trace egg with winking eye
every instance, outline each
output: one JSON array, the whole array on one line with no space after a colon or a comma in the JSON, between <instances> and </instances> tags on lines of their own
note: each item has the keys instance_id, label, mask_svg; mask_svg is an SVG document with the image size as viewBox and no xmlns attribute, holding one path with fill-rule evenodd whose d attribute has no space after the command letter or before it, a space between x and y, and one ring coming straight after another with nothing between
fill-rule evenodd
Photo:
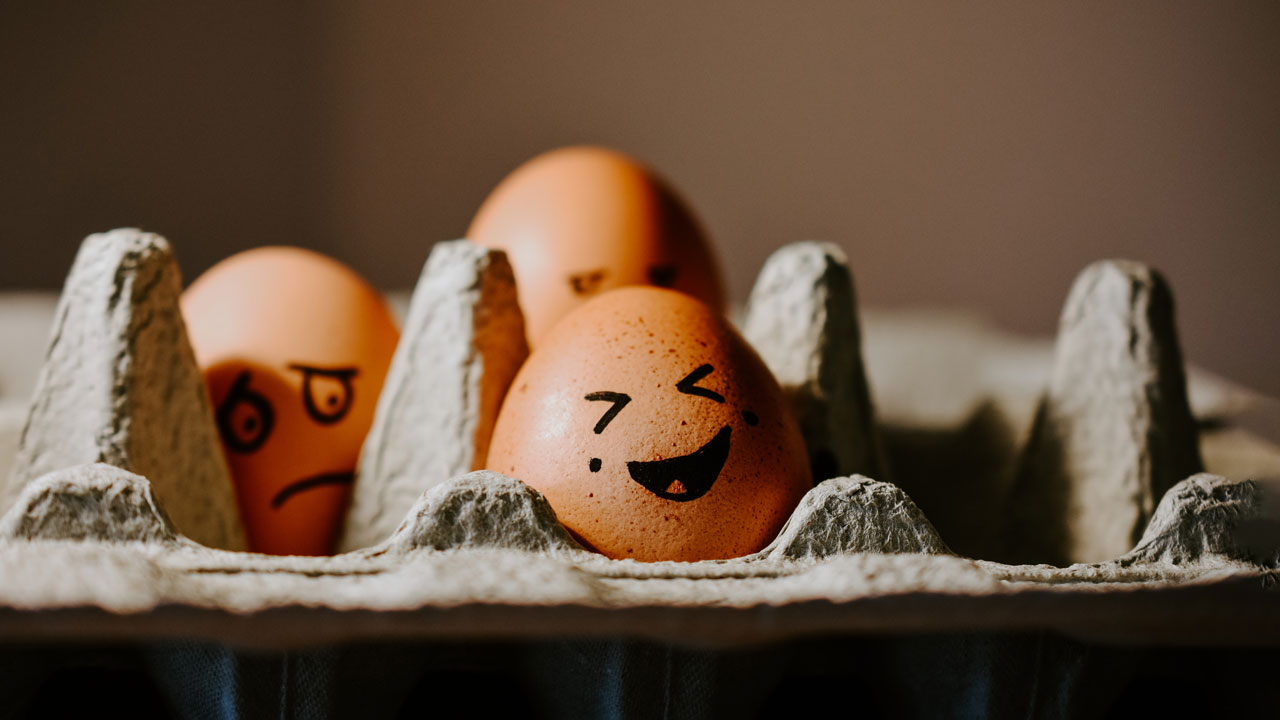
<instances>
[{"instance_id":1,"label":"egg with winking eye","mask_svg":"<svg viewBox=\"0 0 1280 720\"><path fill-rule=\"evenodd\" d=\"M671 290L639 286L613 290L591 300L558 322L516 375L497 419L486 467L521 480L544 494L564 526L585 546L613 558L690 561L737 557L760 550L775 537L812 482L803 440L778 385L758 355L718 312L692 297Z\"/></svg>"}]
</instances>

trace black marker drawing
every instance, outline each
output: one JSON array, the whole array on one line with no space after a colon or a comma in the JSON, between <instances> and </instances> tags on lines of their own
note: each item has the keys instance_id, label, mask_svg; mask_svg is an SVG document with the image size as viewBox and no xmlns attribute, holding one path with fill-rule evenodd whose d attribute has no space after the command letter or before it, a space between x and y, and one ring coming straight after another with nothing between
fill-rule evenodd
<instances>
[{"instance_id":1,"label":"black marker drawing","mask_svg":"<svg viewBox=\"0 0 1280 720\"><path fill-rule=\"evenodd\" d=\"M348 472L323 473L299 480L281 489L272 499L270 504L273 509L278 509L289 499L297 494L313 488L329 485L351 485L354 481L354 472Z\"/></svg>"},{"instance_id":2,"label":"black marker drawing","mask_svg":"<svg viewBox=\"0 0 1280 720\"><path fill-rule=\"evenodd\" d=\"M608 274L607 270L603 268L587 271L589 272L571 274L569 278L569 283L575 294L582 295L589 295L595 293Z\"/></svg>"},{"instance_id":3,"label":"black marker drawing","mask_svg":"<svg viewBox=\"0 0 1280 720\"><path fill-rule=\"evenodd\" d=\"M744 419L747 424L751 426L756 426L759 421L758 416L754 412L747 410L742 413Z\"/></svg>"},{"instance_id":4,"label":"black marker drawing","mask_svg":"<svg viewBox=\"0 0 1280 720\"><path fill-rule=\"evenodd\" d=\"M336 423L342 420L350 410L354 397L352 379L358 374L358 370L352 367L330 368L321 368L294 363L289 368L303 373L303 397L305 409L310 417L318 423L326 425ZM317 402L317 380L322 384L337 384L327 390L323 402Z\"/></svg>"},{"instance_id":5,"label":"black marker drawing","mask_svg":"<svg viewBox=\"0 0 1280 720\"><path fill-rule=\"evenodd\" d=\"M594 428L594 434L600 434L614 417L632 400L627 394L605 391L589 393L584 399L591 401L607 401L615 404L600 418Z\"/></svg>"},{"instance_id":6,"label":"black marker drawing","mask_svg":"<svg viewBox=\"0 0 1280 720\"><path fill-rule=\"evenodd\" d=\"M648 270L648 276L651 283L656 286L660 287L669 288L674 285L677 274L677 267L673 264L664 264L650 267Z\"/></svg>"},{"instance_id":7,"label":"black marker drawing","mask_svg":"<svg viewBox=\"0 0 1280 720\"><path fill-rule=\"evenodd\" d=\"M696 500L706 494L718 478L730 451L731 427L726 425L710 440L699 449L684 456L644 462L631 461L626 464L632 479L651 492L665 499L680 502Z\"/></svg>"},{"instance_id":8,"label":"black marker drawing","mask_svg":"<svg viewBox=\"0 0 1280 720\"><path fill-rule=\"evenodd\" d=\"M708 398L720 403L724 403L725 399L722 395L706 388L695 387L696 383L714 371L713 365L705 364L698 367L677 383L676 387L679 392Z\"/></svg>"},{"instance_id":9,"label":"black marker drawing","mask_svg":"<svg viewBox=\"0 0 1280 720\"><path fill-rule=\"evenodd\" d=\"M601 458L591 458L589 464L589 468L592 473L597 472L601 469L602 463Z\"/></svg>"},{"instance_id":10,"label":"black marker drawing","mask_svg":"<svg viewBox=\"0 0 1280 720\"><path fill-rule=\"evenodd\" d=\"M237 453L246 454L257 451L266 441L274 428L275 418L274 410L267 398L248 387L251 375L249 371L242 371L236 378L230 390L216 411L216 422L224 442L229 449ZM248 407L249 414L236 423L236 410L242 406Z\"/></svg>"}]
</instances>

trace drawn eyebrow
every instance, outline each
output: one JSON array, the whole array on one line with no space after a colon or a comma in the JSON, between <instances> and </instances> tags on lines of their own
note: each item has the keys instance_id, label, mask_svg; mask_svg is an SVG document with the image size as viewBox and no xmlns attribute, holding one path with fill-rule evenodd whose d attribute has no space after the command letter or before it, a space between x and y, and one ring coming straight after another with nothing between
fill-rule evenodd
<instances>
[{"instance_id":1,"label":"drawn eyebrow","mask_svg":"<svg viewBox=\"0 0 1280 720\"><path fill-rule=\"evenodd\" d=\"M574 293L580 295L587 295L595 293L608 274L607 268L599 268L594 270L578 273L571 274L569 278L570 285Z\"/></svg>"},{"instance_id":2,"label":"drawn eyebrow","mask_svg":"<svg viewBox=\"0 0 1280 720\"><path fill-rule=\"evenodd\" d=\"M701 396L711 399L719 403L724 403L726 398L712 390L695 386L696 383L714 371L714 367L709 364L703 364L690 373L676 385L677 390L682 393Z\"/></svg>"},{"instance_id":3,"label":"drawn eyebrow","mask_svg":"<svg viewBox=\"0 0 1280 720\"><path fill-rule=\"evenodd\" d=\"M589 393L584 399L591 401L605 401L613 403L612 407L606 411L594 427L594 434L601 434L610 421L632 400L627 394L605 391Z\"/></svg>"},{"instance_id":4,"label":"drawn eyebrow","mask_svg":"<svg viewBox=\"0 0 1280 720\"><path fill-rule=\"evenodd\" d=\"M359 374L358 368L348 366L327 368L307 365L300 363L290 363L286 366L292 370L303 372L305 374L312 374L340 379L345 379L354 377Z\"/></svg>"},{"instance_id":5,"label":"drawn eyebrow","mask_svg":"<svg viewBox=\"0 0 1280 720\"><path fill-rule=\"evenodd\" d=\"M337 423L345 417L353 404L354 394L352 379L358 375L358 369L354 367L322 368L292 362L288 368L303 373L303 396L305 409L309 416L318 423L325 425ZM336 397L342 403L333 408L322 408L318 405L314 396L313 380L318 377L332 379L340 382L342 389L342 396L331 396L330 403L334 405Z\"/></svg>"},{"instance_id":6,"label":"drawn eyebrow","mask_svg":"<svg viewBox=\"0 0 1280 720\"><path fill-rule=\"evenodd\" d=\"M654 265L648 269L648 277L651 283L657 286L669 288L673 286L676 278L678 269L675 264Z\"/></svg>"}]
</instances>

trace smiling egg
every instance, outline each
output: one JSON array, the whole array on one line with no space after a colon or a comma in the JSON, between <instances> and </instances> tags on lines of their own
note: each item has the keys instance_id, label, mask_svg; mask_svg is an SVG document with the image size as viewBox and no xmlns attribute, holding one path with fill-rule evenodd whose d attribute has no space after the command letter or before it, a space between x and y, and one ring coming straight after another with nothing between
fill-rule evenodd
<instances>
[{"instance_id":1,"label":"smiling egg","mask_svg":"<svg viewBox=\"0 0 1280 720\"><path fill-rule=\"evenodd\" d=\"M305 249L265 246L224 259L196 280L182 296L182 309L196 358L205 378L252 550L272 554L318 555L331 553L345 507L360 449L372 423L375 406L398 339L398 328L382 297L356 273L335 260Z\"/></svg>"},{"instance_id":2,"label":"smiling egg","mask_svg":"<svg viewBox=\"0 0 1280 720\"><path fill-rule=\"evenodd\" d=\"M536 347L550 328L569 311L601 292L628 285L648 285L678 289L722 310L724 301L721 279L702 229L688 208L664 182L632 158L607 148L581 146L556 149L533 158L508 175L483 202L466 234L474 243L505 250L513 267L530 347Z\"/></svg>"},{"instance_id":3,"label":"smiling egg","mask_svg":"<svg viewBox=\"0 0 1280 720\"><path fill-rule=\"evenodd\" d=\"M564 318L518 372L498 416L487 462L488 468L522 480L545 494L564 526L587 546L612 558L689 561L735 557L757 551L773 539L812 483L804 443L774 378L754 351L715 310L681 293L653 287L630 287L601 294Z\"/></svg>"}]
</instances>

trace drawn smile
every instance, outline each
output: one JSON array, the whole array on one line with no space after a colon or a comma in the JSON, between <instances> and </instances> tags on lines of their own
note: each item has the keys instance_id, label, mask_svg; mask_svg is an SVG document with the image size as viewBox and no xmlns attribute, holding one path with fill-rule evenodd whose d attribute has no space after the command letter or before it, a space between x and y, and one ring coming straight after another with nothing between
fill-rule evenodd
<instances>
[{"instance_id":1,"label":"drawn smile","mask_svg":"<svg viewBox=\"0 0 1280 720\"><path fill-rule=\"evenodd\" d=\"M284 503L295 495L314 488L330 485L351 485L354 481L354 471L323 473L298 480L282 488L271 500L271 507L278 510Z\"/></svg>"},{"instance_id":2,"label":"drawn smile","mask_svg":"<svg viewBox=\"0 0 1280 720\"><path fill-rule=\"evenodd\" d=\"M693 452L682 456L652 461L628 461L627 467L632 479L654 494L665 499L680 502L696 500L706 494L718 478L729 453L730 445L731 427L726 425L708 442Z\"/></svg>"}]
</instances>

